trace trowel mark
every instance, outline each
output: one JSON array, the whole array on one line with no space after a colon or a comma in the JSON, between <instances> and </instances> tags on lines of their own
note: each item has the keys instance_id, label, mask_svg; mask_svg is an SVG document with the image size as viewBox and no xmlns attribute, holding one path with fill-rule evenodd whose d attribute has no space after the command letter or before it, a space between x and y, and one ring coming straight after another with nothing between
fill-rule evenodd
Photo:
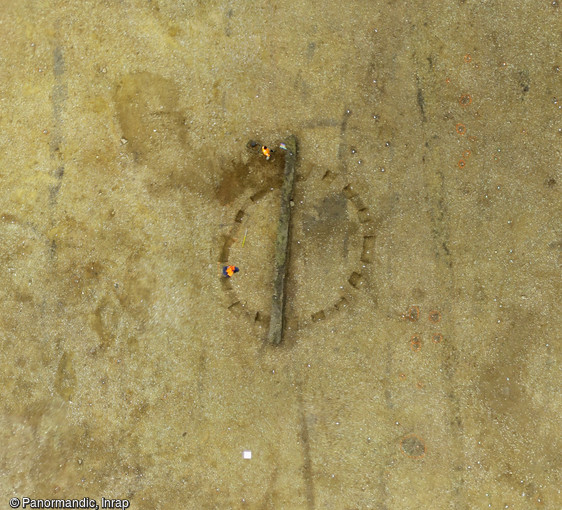
<instances>
[{"instance_id":1,"label":"trowel mark","mask_svg":"<svg viewBox=\"0 0 562 510\"><path fill-rule=\"evenodd\" d=\"M448 208L448 188L445 175L441 168L442 162L430 152L426 151L422 158L424 182L427 193L426 199L429 206L429 214L436 266L436 273L435 278L445 302L453 303L456 294L453 255L449 249L450 241L450 222ZM465 480L462 474L463 457L462 452L465 439L461 402L462 391L456 381L456 374L459 364L459 352L455 344L451 341L448 358L441 360L441 368L443 375L442 384L449 401L448 406L449 414L448 418L449 424L448 433L454 446L451 450L450 466L453 470L451 474L451 503L456 508L467 508L464 503L466 489ZM445 325L443 333L447 338L457 338L454 325ZM442 321L439 312L430 321L434 323ZM425 144L429 148L428 139L424 132ZM426 77L427 81L431 82L431 78ZM428 123L432 123L431 116Z\"/></svg>"},{"instance_id":2,"label":"trowel mark","mask_svg":"<svg viewBox=\"0 0 562 510\"><path fill-rule=\"evenodd\" d=\"M422 122L426 122L427 120L425 113L425 101L422 87L420 81L419 77L416 72L417 95L417 100L418 106L420 110L422 121Z\"/></svg>"},{"instance_id":3,"label":"trowel mark","mask_svg":"<svg viewBox=\"0 0 562 510\"><path fill-rule=\"evenodd\" d=\"M339 147L338 145L337 159L339 163L339 170L344 176L347 172L347 161L344 156L346 153L346 137L347 125L349 117L352 113L350 109L346 109L343 114L342 120L340 124Z\"/></svg>"},{"instance_id":4,"label":"trowel mark","mask_svg":"<svg viewBox=\"0 0 562 510\"><path fill-rule=\"evenodd\" d=\"M54 206L61 186L64 173L64 165L62 161L61 147L63 139L62 132L62 116L67 96L67 86L63 79L65 68L63 52L61 47L56 45L53 54L53 64L54 84L52 92L53 123L52 134L50 145L50 153L51 157L55 162L55 168L52 174L56 178L56 183L50 187L49 193L50 205Z\"/></svg>"},{"instance_id":5,"label":"trowel mark","mask_svg":"<svg viewBox=\"0 0 562 510\"><path fill-rule=\"evenodd\" d=\"M55 84L53 90L53 109L55 118L59 118L62 110L62 102L66 97L66 85L62 83L61 77L62 77L65 71L65 66L63 53L61 47L57 45L54 50L53 55L53 72L55 79Z\"/></svg>"},{"instance_id":6,"label":"trowel mark","mask_svg":"<svg viewBox=\"0 0 562 510\"><path fill-rule=\"evenodd\" d=\"M300 426L300 436L303 447L303 466L302 470L304 479L305 489L307 504L307 508L311 510L315 508L315 496L313 472L311 459L310 446L310 441L306 411L303 400L302 389L302 385L299 385L299 391L297 394L297 398L301 415Z\"/></svg>"}]
</instances>

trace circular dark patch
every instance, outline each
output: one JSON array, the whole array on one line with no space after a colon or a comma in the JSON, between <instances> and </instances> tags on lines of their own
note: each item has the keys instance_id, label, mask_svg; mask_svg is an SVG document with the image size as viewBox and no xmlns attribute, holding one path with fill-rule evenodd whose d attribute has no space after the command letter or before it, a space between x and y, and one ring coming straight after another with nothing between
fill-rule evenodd
<instances>
[{"instance_id":1,"label":"circular dark patch","mask_svg":"<svg viewBox=\"0 0 562 510\"><path fill-rule=\"evenodd\" d=\"M412 306L409 310L408 312L407 319L412 322L418 321L420 312L419 307L415 306Z\"/></svg>"},{"instance_id":2,"label":"circular dark patch","mask_svg":"<svg viewBox=\"0 0 562 510\"><path fill-rule=\"evenodd\" d=\"M441 343L443 339L443 335L440 333L434 333L432 337L434 343Z\"/></svg>"},{"instance_id":3,"label":"circular dark patch","mask_svg":"<svg viewBox=\"0 0 562 510\"><path fill-rule=\"evenodd\" d=\"M465 107L471 104L472 103L472 99L470 95L469 94L465 94L460 97L459 102L461 106Z\"/></svg>"},{"instance_id":4,"label":"circular dark patch","mask_svg":"<svg viewBox=\"0 0 562 510\"><path fill-rule=\"evenodd\" d=\"M421 336L417 334L416 334L411 337L410 347L411 346L411 351L417 352L422 349L421 348L422 344Z\"/></svg>"},{"instance_id":5,"label":"circular dark patch","mask_svg":"<svg viewBox=\"0 0 562 510\"><path fill-rule=\"evenodd\" d=\"M287 300L285 309L287 329L297 331L308 325L328 319L346 309L353 300L353 294L364 287L366 268L374 260L374 223L369 210L351 185L344 185L341 176L332 179L307 179L308 189L305 202L295 198L292 214L291 249L287 282ZM271 302L271 288L278 209L278 182L261 193L250 196L238 211L224 240L219 258L221 264L234 264L240 267L240 274L230 279L222 279L222 285L227 294L230 310L245 315L258 326L267 327Z\"/></svg>"},{"instance_id":6,"label":"circular dark patch","mask_svg":"<svg viewBox=\"0 0 562 510\"><path fill-rule=\"evenodd\" d=\"M401 439L400 444L400 449L403 454L410 458L416 459L420 459L424 457L426 452L425 444L421 438L414 434L408 434Z\"/></svg>"},{"instance_id":7,"label":"circular dark patch","mask_svg":"<svg viewBox=\"0 0 562 510\"><path fill-rule=\"evenodd\" d=\"M441 314L439 311L433 310L435 311L431 311L429 315L429 321L435 324L440 322L441 320Z\"/></svg>"}]
</instances>

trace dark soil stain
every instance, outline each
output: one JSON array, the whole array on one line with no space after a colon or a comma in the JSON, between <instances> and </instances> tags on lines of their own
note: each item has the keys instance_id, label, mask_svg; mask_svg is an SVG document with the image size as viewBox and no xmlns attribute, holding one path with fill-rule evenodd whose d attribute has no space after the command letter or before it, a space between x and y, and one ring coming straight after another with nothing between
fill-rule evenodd
<instances>
[{"instance_id":1,"label":"dark soil stain","mask_svg":"<svg viewBox=\"0 0 562 510\"><path fill-rule=\"evenodd\" d=\"M348 200L343 192L339 192L326 196L318 205L314 206L316 214L304 214L302 222L302 231L306 236L310 238L312 245L318 248L314 250L316 259L320 261L326 258L331 259L334 257L334 246L341 246L342 251L341 256L346 259L349 251L350 237L355 236L358 230L358 226L356 222L350 219L348 209ZM326 250L327 246L331 249Z\"/></svg>"},{"instance_id":2,"label":"dark soil stain","mask_svg":"<svg viewBox=\"0 0 562 510\"><path fill-rule=\"evenodd\" d=\"M425 113L425 101L423 92L419 76L416 75L417 91L417 103L420 110L421 115L423 123L424 122L428 121L427 120Z\"/></svg>"},{"instance_id":3,"label":"dark soil stain","mask_svg":"<svg viewBox=\"0 0 562 510\"><path fill-rule=\"evenodd\" d=\"M172 81L161 76L147 72L142 72L125 75L117 86L114 98L123 136L127 141L127 147L139 161L156 163L163 148L168 148L175 143L184 144L187 129L185 115L178 106L179 92L177 85Z\"/></svg>"},{"instance_id":4,"label":"dark soil stain","mask_svg":"<svg viewBox=\"0 0 562 510\"><path fill-rule=\"evenodd\" d=\"M315 205L316 215L306 214L303 219L303 229L313 235L318 235L319 238L326 240L337 226L344 222L348 222L347 199L342 192L338 192L323 199L320 205Z\"/></svg>"},{"instance_id":5,"label":"dark soil stain","mask_svg":"<svg viewBox=\"0 0 562 510\"><path fill-rule=\"evenodd\" d=\"M247 164L241 161L232 161L222 169L222 173L220 178L220 182L215 192L215 197L222 206L232 203L237 198L242 195L249 189L253 191L253 196L261 193L265 193L271 188L279 188L282 182L283 162L282 158L277 158L270 161L256 157L256 159Z\"/></svg>"},{"instance_id":6,"label":"dark soil stain","mask_svg":"<svg viewBox=\"0 0 562 510\"><path fill-rule=\"evenodd\" d=\"M530 78L528 70L518 71L517 79L518 85L521 91L521 100L523 100L525 95L529 92L530 88Z\"/></svg>"},{"instance_id":7,"label":"dark soil stain","mask_svg":"<svg viewBox=\"0 0 562 510\"><path fill-rule=\"evenodd\" d=\"M413 434L409 434L403 438L400 444L402 450L404 454L412 458L422 458L425 454L425 444L420 438Z\"/></svg>"}]
</instances>

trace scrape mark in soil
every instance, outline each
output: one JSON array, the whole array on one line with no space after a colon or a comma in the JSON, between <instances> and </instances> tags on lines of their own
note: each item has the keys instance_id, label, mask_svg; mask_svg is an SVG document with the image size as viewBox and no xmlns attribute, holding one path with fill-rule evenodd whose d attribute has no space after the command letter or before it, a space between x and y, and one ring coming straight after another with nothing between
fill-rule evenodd
<instances>
[{"instance_id":1,"label":"scrape mark in soil","mask_svg":"<svg viewBox=\"0 0 562 510\"><path fill-rule=\"evenodd\" d=\"M67 87L64 80L65 66L63 51L61 47L56 45L53 54L53 64L54 84L52 92L51 99L53 114L53 124L52 135L50 143L50 153L51 159L55 161L55 168L51 173L56 179L56 183L49 188L49 202L51 206L56 205L57 196L62 184L62 179L64 175L64 164L62 158L61 147L63 142L62 113L64 109L67 96Z\"/></svg>"},{"instance_id":2,"label":"scrape mark in soil","mask_svg":"<svg viewBox=\"0 0 562 510\"><path fill-rule=\"evenodd\" d=\"M299 391L298 396L300 415L300 436L303 447L303 472L306 494L307 508L311 510L315 509L314 487L312 465L310 451L310 442L307 419L305 408L301 391Z\"/></svg>"}]
</instances>

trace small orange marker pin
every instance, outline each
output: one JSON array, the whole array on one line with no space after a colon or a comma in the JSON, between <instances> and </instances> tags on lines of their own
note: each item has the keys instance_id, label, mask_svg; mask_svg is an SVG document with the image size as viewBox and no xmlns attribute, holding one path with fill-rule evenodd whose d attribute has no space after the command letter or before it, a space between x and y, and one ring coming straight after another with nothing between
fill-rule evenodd
<instances>
[{"instance_id":1,"label":"small orange marker pin","mask_svg":"<svg viewBox=\"0 0 562 510\"><path fill-rule=\"evenodd\" d=\"M263 154L266 158L266 160L269 160L271 156L271 151L267 146L263 146L262 145L261 150Z\"/></svg>"}]
</instances>

